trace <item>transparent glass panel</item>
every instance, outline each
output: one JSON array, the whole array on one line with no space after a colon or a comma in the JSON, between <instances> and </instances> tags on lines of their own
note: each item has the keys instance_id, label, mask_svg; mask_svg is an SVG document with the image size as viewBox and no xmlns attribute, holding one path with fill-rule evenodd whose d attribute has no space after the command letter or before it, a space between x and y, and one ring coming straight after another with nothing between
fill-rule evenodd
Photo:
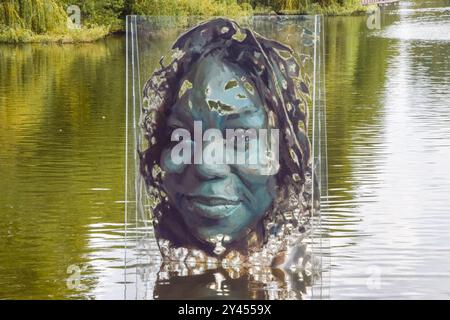
<instances>
[{"instance_id":1,"label":"transparent glass panel","mask_svg":"<svg viewBox=\"0 0 450 320\"><path fill-rule=\"evenodd\" d=\"M293 299L324 297L320 287L324 247L320 235L320 205L327 197L325 92L321 16L258 16L233 19L221 18L127 16L127 120L125 208L126 230L128 244L125 280L134 283L127 298L218 298Z\"/></svg>"}]
</instances>

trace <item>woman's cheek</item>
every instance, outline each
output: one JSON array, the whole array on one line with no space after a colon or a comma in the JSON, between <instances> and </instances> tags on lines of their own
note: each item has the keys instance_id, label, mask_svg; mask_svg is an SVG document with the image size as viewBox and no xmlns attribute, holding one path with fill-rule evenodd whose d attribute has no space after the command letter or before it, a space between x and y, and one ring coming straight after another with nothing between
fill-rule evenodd
<instances>
[{"instance_id":1,"label":"woman's cheek","mask_svg":"<svg viewBox=\"0 0 450 320\"><path fill-rule=\"evenodd\" d=\"M179 161L174 161L174 159L172 155L172 148L166 148L162 151L161 156L161 161L160 161L162 169L168 173L182 173L186 165L186 164L183 163Z\"/></svg>"},{"instance_id":2,"label":"woman's cheek","mask_svg":"<svg viewBox=\"0 0 450 320\"><path fill-rule=\"evenodd\" d=\"M278 173L280 168L278 158L273 153L267 152L265 147L260 155L261 144L260 146L257 140L247 148L243 150L238 148L237 149L225 147L225 159L229 160L233 159L232 165L235 167L240 174L249 176L258 181L265 182L268 178L268 176L274 176Z\"/></svg>"},{"instance_id":3,"label":"woman's cheek","mask_svg":"<svg viewBox=\"0 0 450 320\"><path fill-rule=\"evenodd\" d=\"M272 170L265 164L258 163L254 164L250 164L246 163L248 164L243 164L233 165L238 176L242 179L251 182L251 184L255 184L262 185L266 184L271 178L275 176L278 170Z\"/></svg>"}]
</instances>

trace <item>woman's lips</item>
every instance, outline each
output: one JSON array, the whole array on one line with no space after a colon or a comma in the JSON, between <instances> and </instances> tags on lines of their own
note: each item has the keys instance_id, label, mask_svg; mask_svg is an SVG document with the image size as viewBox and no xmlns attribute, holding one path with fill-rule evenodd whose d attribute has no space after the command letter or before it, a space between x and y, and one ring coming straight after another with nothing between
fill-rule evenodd
<instances>
[{"instance_id":1,"label":"woman's lips","mask_svg":"<svg viewBox=\"0 0 450 320\"><path fill-rule=\"evenodd\" d=\"M207 205L213 205L211 206L220 205L235 205L240 203L241 202L237 199L232 199L223 197L211 196L190 195L188 195L187 198L190 201L192 201L200 203Z\"/></svg>"},{"instance_id":2,"label":"woman's lips","mask_svg":"<svg viewBox=\"0 0 450 320\"><path fill-rule=\"evenodd\" d=\"M211 196L196 196L191 195L185 197L191 210L205 218L214 219L220 219L231 216L235 212L238 207L242 205L240 200L221 197Z\"/></svg>"}]
</instances>

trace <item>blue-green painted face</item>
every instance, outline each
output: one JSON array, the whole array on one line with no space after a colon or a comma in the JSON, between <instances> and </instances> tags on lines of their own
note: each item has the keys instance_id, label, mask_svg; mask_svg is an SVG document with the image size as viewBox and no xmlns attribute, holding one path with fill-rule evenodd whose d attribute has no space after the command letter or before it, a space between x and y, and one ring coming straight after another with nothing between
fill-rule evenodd
<instances>
[{"instance_id":1,"label":"blue-green painted face","mask_svg":"<svg viewBox=\"0 0 450 320\"><path fill-rule=\"evenodd\" d=\"M161 154L161 166L166 173L163 182L163 187L169 198L169 202L178 210L191 233L200 240L205 241L220 234L230 237L231 241L239 239L260 220L274 200L275 175L262 175L256 166L225 164L175 164L171 157L171 149L173 145L168 144ZM203 130L214 128L221 130L225 136L225 129L268 129L267 115L261 99L240 70L224 62L216 56L211 56L202 60L183 80L185 84L179 94L179 99L171 108L166 121L169 129L184 128L193 133L194 121L201 121Z\"/></svg>"}]
</instances>

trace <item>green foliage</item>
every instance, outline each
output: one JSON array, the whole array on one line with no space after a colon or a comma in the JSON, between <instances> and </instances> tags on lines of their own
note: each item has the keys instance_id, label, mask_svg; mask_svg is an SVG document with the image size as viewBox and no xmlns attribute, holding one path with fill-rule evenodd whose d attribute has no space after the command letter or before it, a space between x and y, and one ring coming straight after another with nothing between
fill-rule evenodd
<instances>
[{"instance_id":1,"label":"green foliage","mask_svg":"<svg viewBox=\"0 0 450 320\"><path fill-rule=\"evenodd\" d=\"M120 25L119 16L122 12L124 0L83 1L67 0L7 0L0 3L0 42L18 43L19 42L60 42L64 43L75 42L86 42L93 41L106 36L110 31L110 25L115 23ZM76 4L80 5L82 17L86 19L83 23L83 28L79 29L71 29L67 28L67 21L68 17L66 11L67 4Z\"/></svg>"},{"instance_id":2,"label":"green foliage","mask_svg":"<svg viewBox=\"0 0 450 320\"><path fill-rule=\"evenodd\" d=\"M191 15L196 16L225 16L223 15L233 16L246 15L251 14L251 6L247 3L238 4L237 0L135 0L132 4L131 9L134 14L143 15L179 16L187 16Z\"/></svg>"},{"instance_id":3,"label":"green foliage","mask_svg":"<svg viewBox=\"0 0 450 320\"><path fill-rule=\"evenodd\" d=\"M245 16L255 13L262 14L273 13L292 14L321 13L330 15L341 14L348 14L365 10L360 4L360 0L3 0L0 4L0 42L56 41L71 42L95 40L111 32L122 30L124 26L123 19L126 14L172 16ZM70 5L79 5L81 12L81 22L83 27L80 31L67 28L67 17L66 8Z\"/></svg>"},{"instance_id":4,"label":"green foliage","mask_svg":"<svg viewBox=\"0 0 450 320\"><path fill-rule=\"evenodd\" d=\"M28 29L20 28L11 28L3 26L0 26L0 42L7 43L30 43L34 42L45 43L51 42L68 43L72 43L91 42L103 38L108 35L110 31L108 27L104 26L94 26L89 28L73 29L67 30L63 32L37 34Z\"/></svg>"},{"instance_id":5,"label":"green foliage","mask_svg":"<svg viewBox=\"0 0 450 320\"><path fill-rule=\"evenodd\" d=\"M355 12L360 12L365 11L365 7L361 6L360 0L242 0L241 2L245 1L253 7L255 13L266 13L274 11L274 12L286 14L305 14L320 13L329 15L346 14L351 14Z\"/></svg>"},{"instance_id":6,"label":"green foliage","mask_svg":"<svg viewBox=\"0 0 450 320\"><path fill-rule=\"evenodd\" d=\"M108 26L112 32L113 31L120 29L123 23L121 19L123 15L125 5L126 5L125 0L60 0L64 5L65 8L71 5L77 5L80 7L82 24L87 27L101 25Z\"/></svg>"},{"instance_id":7,"label":"green foliage","mask_svg":"<svg viewBox=\"0 0 450 320\"><path fill-rule=\"evenodd\" d=\"M19 28L10 28L3 25L2 27L0 24L0 42L12 43L29 42L30 40L34 35L34 34L31 30L27 29Z\"/></svg>"},{"instance_id":8,"label":"green foliage","mask_svg":"<svg viewBox=\"0 0 450 320\"><path fill-rule=\"evenodd\" d=\"M55 0L5 0L0 3L0 25L7 26L11 28L26 29L38 34L54 31L66 30L67 15L61 5L61 3Z\"/></svg>"},{"instance_id":9,"label":"green foliage","mask_svg":"<svg viewBox=\"0 0 450 320\"><path fill-rule=\"evenodd\" d=\"M356 12L365 11L365 8L361 4L360 0L253 0L252 3L255 7L262 6L269 7L273 10L280 13L289 14L323 13L328 15L345 14L350 14Z\"/></svg>"}]
</instances>

